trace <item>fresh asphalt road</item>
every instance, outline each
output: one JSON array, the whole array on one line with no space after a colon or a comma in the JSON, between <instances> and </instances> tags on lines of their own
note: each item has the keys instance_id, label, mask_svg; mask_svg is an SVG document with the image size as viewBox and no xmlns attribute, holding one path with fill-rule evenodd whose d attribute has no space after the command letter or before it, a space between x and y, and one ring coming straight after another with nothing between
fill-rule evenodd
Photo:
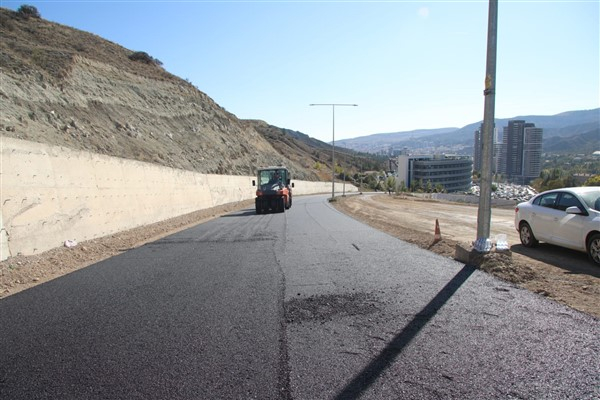
<instances>
[{"instance_id":1,"label":"fresh asphalt road","mask_svg":"<svg viewBox=\"0 0 600 400\"><path fill-rule=\"evenodd\" d=\"M283 214L257 215L250 209L224 216L146 245L52 281L0 300L0 399L473 399L600 399L600 321L496 279L470 267L423 250L368 227L334 210L323 196L295 197L293 207Z\"/></svg>"}]
</instances>

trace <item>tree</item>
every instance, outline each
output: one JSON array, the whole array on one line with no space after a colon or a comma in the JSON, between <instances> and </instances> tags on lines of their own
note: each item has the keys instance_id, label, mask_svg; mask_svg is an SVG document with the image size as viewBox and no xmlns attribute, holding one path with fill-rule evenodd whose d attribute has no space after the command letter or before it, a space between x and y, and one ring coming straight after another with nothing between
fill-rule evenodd
<instances>
[{"instance_id":1,"label":"tree","mask_svg":"<svg viewBox=\"0 0 600 400\"><path fill-rule=\"evenodd\" d=\"M583 184L583 186L600 186L600 173L599 175L595 175L586 180Z\"/></svg>"},{"instance_id":2,"label":"tree","mask_svg":"<svg viewBox=\"0 0 600 400\"><path fill-rule=\"evenodd\" d=\"M18 8L17 13L17 15L25 19L33 18L37 18L37 19L41 18L41 14L39 12L36 7L29 5L22 5Z\"/></svg>"},{"instance_id":3,"label":"tree","mask_svg":"<svg viewBox=\"0 0 600 400\"><path fill-rule=\"evenodd\" d=\"M162 66L163 63L159 60L154 58L147 53L142 51L137 51L129 55L130 60L143 62L147 64L152 64L160 66Z\"/></svg>"},{"instance_id":4,"label":"tree","mask_svg":"<svg viewBox=\"0 0 600 400\"><path fill-rule=\"evenodd\" d=\"M396 191L396 178L393 176L388 176L385 182L385 188L388 192L395 191Z\"/></svg>"},{"instance_id":5,"label":"tree","mask_svg":"<svg viewBox=\"0 0 600 400\"><path fill-rule=\"evenodd\" d=\"M422 192L423 188L423 184L421 179L418 179L418 180L412 183L410 187L411 191L414 192Z\"/></svg>"},{"instance_id":6,"label":"tree","mask_svg":"<svg viewBox=\"0 0 600 400\"><path fill-rule=\"evenodd\" d=\"M399 187L399 191L402 193L406 192L407 190L406 184L404 180L402 180Z\"/></svg>"},{"instance_id":7,"label":"tree","mask_svg":"<svg viewBox=\"0 0 600 400\"><path fill-rule=\"evenodd\" d=\"M540 192L553 189L558 189L562 188L567 187L577 186L577 183L573 175L569 172L559 168L551 168L549 169L545 169L540 173L540 177L536 179L531 183L533 187Z\"/></svg>"},{"instance_id":8,"label":"tree","mask_svg":"<svg viewBox=\"0 0 600 400\"><path fill-rule=\"evenodd\" d=\"M374 173L366 176L365 180L365 184L371 189L375 190L379 190L380 188L380 183L376 173Z\"/></svg>"},{"instance_id":9,"label":"tree","mask_svg":"<svg viewBox=\"0 0 600 400\"><path fill-rule=\"evenodd\" d=\"M431 180L429 180L426 182L425 191L427 193L431 193L433 190L433 186Z\"/></svg>"}]
</instances>

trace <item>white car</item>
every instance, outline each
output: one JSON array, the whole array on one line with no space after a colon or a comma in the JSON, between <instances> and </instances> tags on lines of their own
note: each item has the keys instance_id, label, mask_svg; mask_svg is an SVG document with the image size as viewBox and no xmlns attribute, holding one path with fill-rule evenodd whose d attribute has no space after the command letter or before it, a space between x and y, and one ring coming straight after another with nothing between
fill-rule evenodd
<instances>
[{"instance_id":1,"label":"white car","mask_svg":"<svg viewBox=\"0 0 600 400\"><path fill-rule=\"evenodd\" d=\"M519 233L521 243L527 247L534 247L540 241L580 251L586 252L593 262L600 266L600 186L590 186L588 187L578 187L550 190L539 194L526 202L519 203L515 209L515 227Z\"/></svg>"}]
</instances>

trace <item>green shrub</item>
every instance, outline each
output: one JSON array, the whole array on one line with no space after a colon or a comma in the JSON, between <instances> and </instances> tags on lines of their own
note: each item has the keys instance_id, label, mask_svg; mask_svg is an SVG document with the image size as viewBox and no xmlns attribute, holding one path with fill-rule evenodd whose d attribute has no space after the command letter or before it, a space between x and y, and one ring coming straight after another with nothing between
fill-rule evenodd
<instances>
[{"instance_id":1,"label":"green shrub","mask_svg":"<svg viewBox=\"0 0 600 400\"><path fill-rule=\"evenodd\" d=\"M159 60L154 58L147 53L142 51L138 51L129 55L129 59L133 61L140 61L149 64L153 64L161 66L162 64L163 63Z\"/></svg>"},{"instance_id":2,"label":"green shrub","mask_svg":"<svg viewBox=\"0 0 600 400\"><path fill-rule=\"evenodd\" d=\"M594 175L586 181L583 185L584 186L600 186L600 175Z\"/></svg>"},{"instance_id":3,"label":"green shrub","mask_svg":"<svg viewBox=\"0 0 600 400\"><path fill-rule=\"evenodd\" d=\"M41 18L41 14L38 11L36 7L29 5L22 5L18 8L17 13L17 15L22 18L26 19L31 18Z\"/></svg>"}]
</instances>

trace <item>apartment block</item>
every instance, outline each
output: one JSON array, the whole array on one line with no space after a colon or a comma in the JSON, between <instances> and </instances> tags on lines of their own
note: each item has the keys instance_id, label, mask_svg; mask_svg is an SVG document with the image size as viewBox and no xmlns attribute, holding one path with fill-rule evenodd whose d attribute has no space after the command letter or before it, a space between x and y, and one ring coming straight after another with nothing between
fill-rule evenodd
<instances>
[{"instance_id":1,"label":"apartment block","mask_svg":"<svg viewBox=\"0 0 600 400\"><path fill-rule=\"evenodd\" d=\"M541 161L542 149L543 129L536 127L534 123L529 123L523 120L511 120L503 130L502 141L497 146L498 159L496 172L505 175L511 181L517 183L528 183L539 176L541 171Z\"/></svg>"}]
</instances>

